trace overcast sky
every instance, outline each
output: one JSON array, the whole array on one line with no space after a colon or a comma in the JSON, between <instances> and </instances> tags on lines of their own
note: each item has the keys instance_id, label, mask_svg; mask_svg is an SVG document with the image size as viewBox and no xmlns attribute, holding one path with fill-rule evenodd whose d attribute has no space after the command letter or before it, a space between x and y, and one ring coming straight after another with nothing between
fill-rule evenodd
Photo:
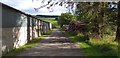
<instances>
[{"instance_id":1,"label":"overcast sky","mask_svg":"<svg viewBox=\"0 0 120 58\"><path fill-rule=\"evenodd\" d=\"M41 6L46 4L47 2L47 0L44 2L46 3L41 3L42 0L37 0L33 2L31 1L33 0L0 0L0 2L1 2L14 8L22 11L23 12L28 13L26 14L36 15L40 15L38 14L43 15L60 15L62 13L68 12L68 8L67 10L63 5L62 7L58 5L57 5L52 9L55 11L51 12L50 11L50 10L45 7L40 9L39 10L38 12L33 9L36 8L37 8Z\"/></svg>"}]
</instances>

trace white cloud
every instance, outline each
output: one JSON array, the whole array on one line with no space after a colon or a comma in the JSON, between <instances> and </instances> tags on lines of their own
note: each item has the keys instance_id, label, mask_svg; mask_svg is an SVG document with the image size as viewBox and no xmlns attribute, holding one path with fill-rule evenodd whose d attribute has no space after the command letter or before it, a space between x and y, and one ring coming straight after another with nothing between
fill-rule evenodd
<instances>
[{"instance_id":1,"label":"white cloud","mask_svg":"<svg viewBox=\"0 0 120 58\"><path fill-rule=\"evenodd\" d=\"M53 12L49 12L49 10L45 7L38 10L40 11L37 12L33 9L36 8L37 8L41 6L42 5L46 4L47 2L46 0L45 3L41 3L42 0L39 0L32 2L32 0L21 0L23 1L19 0L0 0L0 2L1 2L8 5L20 10L26 13L31 14L35 14L33 15L38 14L49 15L53 14L51 15L59 15L63 12L67 12L67 9L63 7L56 5L53 10L55 10Z\"/></svg>"}]
</instances>

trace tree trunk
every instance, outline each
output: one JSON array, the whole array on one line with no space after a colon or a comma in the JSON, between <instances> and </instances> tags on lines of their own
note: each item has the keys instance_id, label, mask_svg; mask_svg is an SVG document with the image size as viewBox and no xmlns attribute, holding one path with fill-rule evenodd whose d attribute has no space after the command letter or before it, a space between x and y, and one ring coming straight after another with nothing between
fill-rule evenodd
<instances>
[{"instance_id":1,"label":"tree trunk","mask_svg":"<svg viewBox=\"0 0 120 58\"><path fill-rule=\"evenodd\" d=\"M114 40L119 41L120 41L120 0L118 3L118 13L117 24L117 28L116 35L116 39Z\"/></svg>"},{"instance_id":2,"label":"tree trunk","mask_svg":"<svg viewBox=\"0 0 120 58\"><path fill-rule=\"evenodd\" d=\"M114 40L118 41L119 40L120 42L120 26L117 26L116 37L116 39Z\"/></svg>"},{"instance_id":3,"label":"tree trunk","mask_svg":"<svg viewBox=\"0 0 120 58\"><path fill-rule=\"evenodd\" d=\"M95 18L94 23L93 34L93 38L100 39L100 32L99 23Z\"/></svg>"}]
</instances>

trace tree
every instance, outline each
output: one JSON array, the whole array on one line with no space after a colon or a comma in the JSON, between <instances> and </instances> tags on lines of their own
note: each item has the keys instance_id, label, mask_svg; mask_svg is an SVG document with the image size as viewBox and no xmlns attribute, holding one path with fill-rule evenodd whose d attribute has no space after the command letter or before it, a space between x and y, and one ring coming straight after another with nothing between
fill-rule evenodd
<instances>
[{"instance_id":1,"label":"tree","mask_svg":"<svg viewBox=\"0 0 120 58\"><path fill-rule=\"evenodd\" d=\"M116 36L116 40L118 40L119 42L120 38L120 0L118 3L118 12L117 23L117 27Z\"/></svg>"},{"instance_id":2,"label":"tree","mask_svg":"<svg viewBox=\"0 0 120 58\"><path fill-rule=\"evenodd\" d=\"M72 14L68 12L69 13L62 13L60 17L58 18L58 22L60 25L61 26L69 24L69 22L74 20L75 18Z\"/></svg>"},{"instance_id":3,"label":"tree","mask_svg":"<svg viewBox=\"0 0 120 58\"><path fill-rule=\"evenodd\" d=\"M114 11L110 9L112 8L108 6L111 5L107 2L90 2L82 3L84 2L80 3L77 5L77 11L76 12L77 18L85 23L86 23L87 27L86 28L86 33L90 35L92 35L92 37L97 38L103 38L103 36L105 36L107 34L112 33L110 31L112 30L113 26L111 25L114 25L110 23L112 22L113 24L115 20L111 18L116 17L111 15L111 14L115 12Z\"/></svg>"},{"instance_id":4,"label":"tree","mask_svg":"<svg viewBox=\"0 0 120 58\"><path fill-rule=\"evenodd\" d=\"M37 8L33 8L37 11L42 8L45 7L47 7L47 9L54 9L52 8L56 5L67 7L66 8L70 11L68 12L73 11L74 5L75 3L77 3L72 0L60 1L62 0L48 0L47 2L48 3ZM45 1L46 0L42 0L41 4L42 3L46 2ZM35 1L33 0L32 0L33 2ZM51 10L50 12L52 12Z\"/></svg>"}]
</instances>

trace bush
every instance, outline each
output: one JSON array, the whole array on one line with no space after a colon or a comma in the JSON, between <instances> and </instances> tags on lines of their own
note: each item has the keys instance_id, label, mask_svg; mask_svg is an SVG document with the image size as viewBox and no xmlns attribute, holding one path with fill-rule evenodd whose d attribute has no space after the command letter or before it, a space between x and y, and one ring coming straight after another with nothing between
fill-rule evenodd
<instances>
[{"instance_id":1,"label":"bush","mask_svg":"<svg viewBox=\"0 0 120 58\"><path fill-rule=\"evenodd\" d=\"M75 15L74 17L71 13L67 12L69 13L62 13L60 17L58 18L58 22L61 27L64 25L68 25L69 23L70 22L75 19Z\"/></svg>"}]
</instances>

